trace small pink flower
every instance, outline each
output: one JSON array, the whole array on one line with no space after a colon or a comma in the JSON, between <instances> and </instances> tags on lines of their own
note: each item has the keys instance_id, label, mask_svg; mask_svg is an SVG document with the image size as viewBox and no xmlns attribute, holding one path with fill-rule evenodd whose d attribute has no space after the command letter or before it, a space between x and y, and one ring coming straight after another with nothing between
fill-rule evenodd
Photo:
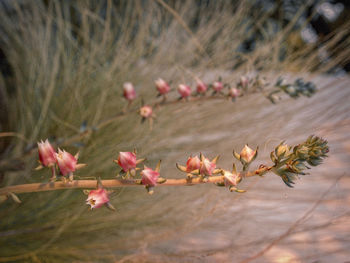
<instances>
[{"instance_id":1,"label":"small pink flower","mask_svg":"<svg viewBox=\"0 0 350 263\"><path fill-rule=\"evenodd\" d=\"M39 157L40 161L43 166L53 166L56 162L56 154L54 149L47 139L46 138L45 142L41 141L42 142L38 142L38 149Z\"/></svg>"},{"instance_id":2,"label":"small pink flower","mask_svg":"<svg viewBox=\"0 0 350 263\"><path fill-rule=\"evenodd\" d=\"M178 91L182 98L185 98L190 96L191 94L191 88L189 86L182 84L181 83L178 87Z\"/></svg>"},{"instance_id":3,"label":"small pink flower","mask_svg":"<svg viewBox=\"0 0 350 263\"><path fill-rule=\"evenodd\" d=\"M170 91L170 87L167 82L166 83L163 79L159 78L159 79L155 81L156 87L159 93L159 94L164 95Z\"/></svg>"},{"instance_id":4,"label":"small pink flower","mask_svg":"<svg viewBox=\"0 0 350 263\"><path fill-rule=\"evenodd\" d=\"M253 161L255 158L257 154L257 150L253 150L247 145L245 145L240 154L240 160L247 164Z\"/></svg>"},{"instance_id":5,"label":"small pink flower","mask_svg":"<svg viewBox=\"0 0 350 263\"><path fill-rule=\"evenodd\" d=\"M240 82L239 83L242 88L247 88L250 80L249 81L249 77L245 76L241 76L240 78Z\"/></svg>"},{"instance_id":6,"label":"small pink flower","mask_svg":"<svg viewBox=\"0 0 350 263\"><path fill-rule=\"evenodd\" d=\"M199 160L198 156L192 157L192 156L188 158L186 165L186 172L190 173L191 172L195 170L200 168L200 158Z\"/></svg>"},{"instance_id":7,"label":"small pink flower","mask_svg":"<svg viewBox=\"0 0 350 263\"><path fill-rule=\"evenodd\" d=\"M239 96L240 96L241 93L240 90L234 87L232 87L231 89L230 87L229 93L229 97L235 98Z\"/></svg>"},{"instance_id":8,"label":"small pink flower","mask_svg":"<svg viewBox=\"0 0 350 263\"><path fill-rule=\"evenodd\" d=\"M240 178L238 174L232 173L228 171L225 170L224 173L224 180L225 186L237 186L237 185L240 180Z\"/></svg>"},{"instance_id":9,"label":"small pink flower","mask_svg":"<svg viewBox=\"0 0 350 263\"><path fill-rule=\"evenodd\" d=\"M213 162L212 162L208 159L204 157L203 158L201 162L200 171L201 176L202 175L212 175L212 174L216 167L216 164Z\"/></svg>"},{"instance_id":10,"label":"small pink flower","mask_svg":"<svg viewBox=\"0 0 350 263\"><path fill-rule=\"evenodd\" d=\"M91 209L98 208L105 204L109 203L109 199L107 191L103 188L99 188L99 189L89 191L88 197L86 201L86 204L91 206Z\"/></svg>"},{"instance_id":11,"label":"small pink flower","mask_svg":"<svg viewBox=\"0 0 350 263\"><path fill-rule=\"evenodd\" d=\"M197 93L205 93L207 91L207 87L202 81L198 79L197 82Z\"/></svg>"},{"instance_id":12,"label":"small pink flower","mask_svg":"<svg viewBox=\"0 0 350 263\"><path fill-rule=\"evenodd\" d=\"M213 83L213 88L215 92L220 92L224 87L222 82L216 81Z\"/></svg>"},{"instance_id":13,"label":"small pink flower","mask_svg":"<svg viewBox=\"0 0 350 263\"><path fill-rule=\"evenodd\" d=\"M136 168L137 161L136 158L136 154L132 152L120 152L118 157L117 161L120 167L126 172L128 171Z\"/></svg>"},{"instance_id":14,"label":"small pink flower","mask_svg":"<svg viewBox=\"0 0 350 263\"><path fill-rule=\"evenodd\" d=\"M140 115L144 118L148 118L152 117L152 115L153 111L151 106L146 105L140 108Z\"/></svg>"},{"instance_id":15,"label":"small pink flower","mask_svg":"<svg viewBox=\"0 0 350 263\"><path fill-rule=\"evenodd\" d=\"M59 149L58 154L56 152L56 155L57 163L62 175L65 176L70 173L74 172L76 169L77 164L77 160L74 156L67 152Z\"/></svg>"},{"instance_id":16,"label":"small pink flower","mask_svg":"<svg viewBox=\"0 0 350 263\"><path fill-rule=\"evenodd\" d=\"M131 102L132 101L136 98L136 92L132 84L133 83L127 82L125 84L124 82L123 88L124 92L123 94L126 99Z\"/></svg>"},{"instance_id":17,"label":"small pink flower","mask_svg":"<svg viewBox=\"0 0 350 263\"><path fill-rule=\"evenodd\" d=\"M152 169L145 166L144 170L141 171L141 175L142 177L141 181L143 185L150 186L155 186L157 184L157 180L160 174L159 173L159 172L152 170Z\"/></svg>"}]
</instances>

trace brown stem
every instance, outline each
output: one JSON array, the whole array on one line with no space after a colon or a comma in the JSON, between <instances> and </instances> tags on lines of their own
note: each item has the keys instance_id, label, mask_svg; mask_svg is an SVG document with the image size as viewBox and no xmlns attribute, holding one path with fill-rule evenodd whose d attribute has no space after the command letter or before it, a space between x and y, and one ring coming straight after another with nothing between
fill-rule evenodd
<instances>
[{"instance_id":1,"label":"brown stem","mask_svg":"<svg viewBox=\"0 0 350 263\"><path fill-rule=\"evenodd\" d=\"M96 188L97 184L97 180L75 180L71 182L66 182L60 181L56 182L38 183L26 184L9 186L0 188L0 195L6 195L10 193L25 193L47 191L59 190L66 189L87 189ZM206 183L219 183L224 181L224 176L213 176L209 177L207 181L204 181L200 178L194 178L190 180L186 179L168 179L163 183L156 186L188 186ZM128 186L142 186L139 182L140 180L131 179L127 180L115 179L102 180L103 186L107 188L114 188ZM256 171L244 173L240 173L240 176L245 177L249 177L257 175L261 175L268 171L269 167L264 167L256 170Z\"/></svg>"}]
</instances>

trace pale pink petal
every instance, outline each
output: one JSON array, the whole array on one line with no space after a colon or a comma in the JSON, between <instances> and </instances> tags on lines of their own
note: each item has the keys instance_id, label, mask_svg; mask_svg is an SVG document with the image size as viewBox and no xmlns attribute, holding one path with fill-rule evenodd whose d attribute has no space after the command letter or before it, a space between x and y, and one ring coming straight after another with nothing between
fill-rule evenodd
<instances>
[{"instance_id":1,"label":"pale pink petal","mask_svg":"<svg viewBox=\"0 0 350 263\"><path fill-rule=\"evenodd\" d=\"M189 173L195 170L200 168L200 158L199 160L198 156L194 156L196 157L189 157L186 164L186 171Z\"/></svg>"},{"instance_id":2,"label":"pale pink petal","mask_svg":"<svg viewBox=\"0 0 350 263\"><path fill-rule=\"evenodd\" d=\"M152 168L145 167L145 168L141 173L142 178L141 181L143 185L150 186L155 186L157 184L157 180L160 174L157 172L151 169Z\"/></svg>"},{"instance_id":3,"label":"pale pink petal","mask_svg":"<svg viewBox=\"0 0 350 263\"><path fill-rule=\"evenodd\" d=\"M105 204L105 203L109 202L109 199L108 194L106 190L102 188L94 190L91 190L89 193L86 203L91 206L91 209L98 208Z\"/></svg>"},{"instance_id":4,"label":"pale pink petal","mask_svg":"<svg viewBox=\"0 0 350 263\"><path fill-rule=\"evenodd\" d=\"M136 168L136 154L132 152L120 152L118 159L118 163L122 169L126 172L132 169Z\"/></svg>"}]
</instances>

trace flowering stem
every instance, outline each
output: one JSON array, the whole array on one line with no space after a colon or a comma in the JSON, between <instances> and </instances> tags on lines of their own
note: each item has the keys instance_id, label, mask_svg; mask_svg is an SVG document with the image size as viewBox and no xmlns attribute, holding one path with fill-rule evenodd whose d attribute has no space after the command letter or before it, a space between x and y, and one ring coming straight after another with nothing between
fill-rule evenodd
<instances>
[{"instance_id":1,"label":"flowering stem","mask_svg":"<svg viewBox=\"0 0 350 263\"><path fill-rule=\"evenodd\" d=\"M66 189L89 189L96 188L97 180L74 180L71 182L65 182L61 181L42 183L37 183L17 185L9 186L0 188L0 195L7 195L10 193L25 193L47 191L59 190ZM224 176L215 176L209 177L207 181L204 181L200 178L194 178L190 180L186 179L168 179L163 183L156 185L159 186L188 186L207 183L220 183L224 181ZM107 179L101 181L104 187L109 188L114 188L128 186L143 186L140 184L140 180L134 179L125 180L119 179ZM271 167L267 167L263 167L251 172L240 173L240 176L245 177L249 177L258 175L262 175L271 169Z\"/></svg>"}]
</instances>

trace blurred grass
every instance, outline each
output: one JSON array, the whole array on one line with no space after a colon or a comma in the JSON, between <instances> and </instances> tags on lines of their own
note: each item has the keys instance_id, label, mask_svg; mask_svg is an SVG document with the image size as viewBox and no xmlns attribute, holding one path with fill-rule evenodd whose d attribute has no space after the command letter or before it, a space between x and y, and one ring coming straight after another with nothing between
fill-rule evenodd
<instances>
[{"instance_id":1,"label":"blurred grass","mask_svg":"<svg viewBox=\"0 0 350 263\"><path fill-rule=\"evenodd\" d=\"M276 75L292 71L303 73L311 70L320 74L341 63L350 53L346 48L336 56L322 61L319 56L319 48L314 44L295 45L289 41L298 37L302 26L296 28L296 22L306 6L301 6L293 21L285 25L280 24L276 33L269 25L269 11L254 9L254 1L240 1L233 4L227 1L211 1L206 4L194 1L4 1L0 10L0 44L11 69L11 74L0 75L0 85L3 107L7 115L0 132L14 131L26 139L1 138L1 159L20 157L25 150L40 139L60 139L75 136L84 120L91 127L121 111L125 104L121 96L123 82L130 81L135 84L139 97L149 101L155 94L153 81L160 77L172 82L172 88L183 82L194 84L194 75L211 82L222 73L225 82L235 83L240 75L258 70L262 72L272 72ZM116 216L103 209L91 213L83 206L85 198L80 191L71 191L25 194L21 196L23 203L19 206L10 202L1 203L0 218L0 232L1 261L10 260L12 256L20 262L41 262L82 261L107 262L114 261L114 247L128 255L135 244L130 244L127 239L143 238L137 231L132 235L135 222L146 224L137 227L139 231L153 225L162 223L163 210L143 211L143 205L150 206L150 202L161 202L165 189L159 189L160 194L147 201L136 197L144 195L144 189L123 189L117 191L116 206L123 204L124 211ZM209 129L211 124L204 122L209 112L186 124L180 121L182 112L177 113L175 106L160 114L153 132L140 123L139 115L132 114L96 132L81 142L83 146L71 145L64 148L74 153L80 149L82 162L89 165L78 174L109 178L115 174L115 166L112 162L118 151L128 151L136 147L142 156L147 156L151 168L159 158L166 159L181 143L171 145L168 138L177 132L188 133L195 131L192 126L202 126ZM18 172L5 172L2 185L47 180L47 171L33 172L37 159L36 155L28 155L24 158L25 170ZM322 49L333 49L345 37L341 44L347 48L349 41L349 27L347 22L333 32L334 37L323 43ZM248 37L253 37L256 32L260 36L253 51L249 53L240 51L240 47ZM175 221L181 222L191 215L184 215ZM7 230L15 230L11 235L1 236ZM33 234L22 234L23 229L30 230ZM182 209L174 207L171 211L180 213ZM193 193L191 198L199 197L201 193ZM201 150L208 150L209 146L205 144ZM51 229L42 230L43 226Z\"/></svg>"}]
</instances>

